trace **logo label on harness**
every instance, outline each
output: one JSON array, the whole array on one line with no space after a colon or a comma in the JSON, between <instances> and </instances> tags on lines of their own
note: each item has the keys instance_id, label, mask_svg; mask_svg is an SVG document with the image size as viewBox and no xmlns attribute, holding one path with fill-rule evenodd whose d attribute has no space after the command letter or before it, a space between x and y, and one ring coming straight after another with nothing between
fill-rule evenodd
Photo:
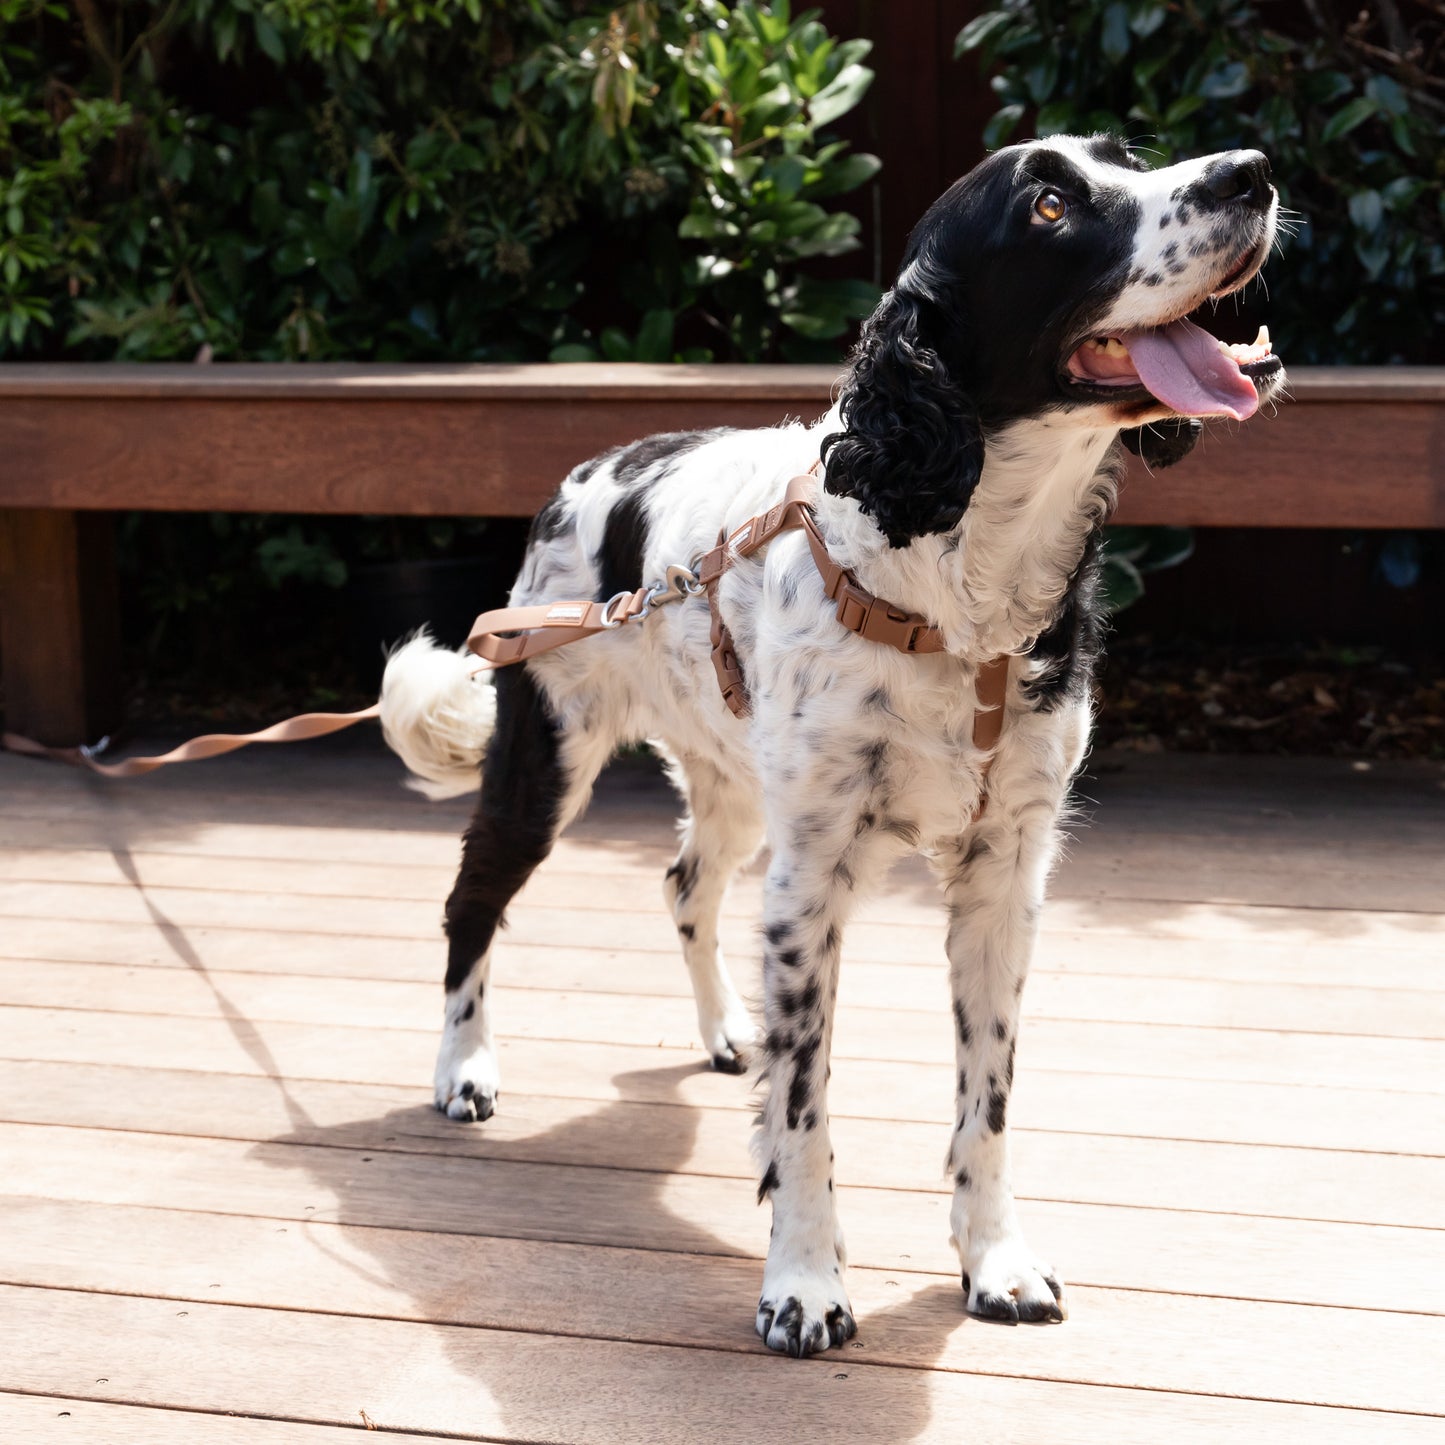
<instances>
[{"instance_id":1,"label":"logo label on harness","mask_svg":"<svg viewBox=\"0 0 1445 1445\"><path fill-rule=\"evenodd\" d=\"M570 604L572 605L558 605L550 608L546 616L546 622L576 622L581 620L585 609L582 605Z\"/></svg>"}]
</instances>

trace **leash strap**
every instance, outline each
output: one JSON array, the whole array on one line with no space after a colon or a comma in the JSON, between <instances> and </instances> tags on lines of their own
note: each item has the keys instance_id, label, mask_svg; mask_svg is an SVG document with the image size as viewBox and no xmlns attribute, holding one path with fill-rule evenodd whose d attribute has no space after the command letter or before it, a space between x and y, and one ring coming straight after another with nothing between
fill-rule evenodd
<instances>
[{"instance_id":1,"label":"leash strap","mask_svg":"<svg viewBox=\"0 0 1445 1445\"><path fill-rule=\"evenodd\" d=\"M612 630L645 617L662 602L684 594L667 590L673 583L673 574L684 569L669 569L669 581L661 586L644 586L631 593L621 592L604 603L588 599L497 609L481 614L474 623L465 646L492 667L502 667L522 661L602 631Z\"/></svg>"},{"instance_id":2,"label":"leash strap","mask_svg":"<svg viewBox=\"0 0 1445 1445\"><path fill-rule=\"evenodd\" d=\"M114 764L98 763L93 754L97 749L82 747L49 747L31 739L7 732L0 736L5 749L19 754L46 758L67 763L106 777L119 779L143 775L170 764L205 759L226 754L255 743L271 743L307 740L338 732L365 720L379 716L379 704L353 713L313 713L296 716L250 734L208 734L190 740L166 754L133 758Z\"/></svg>"}]
</instances>

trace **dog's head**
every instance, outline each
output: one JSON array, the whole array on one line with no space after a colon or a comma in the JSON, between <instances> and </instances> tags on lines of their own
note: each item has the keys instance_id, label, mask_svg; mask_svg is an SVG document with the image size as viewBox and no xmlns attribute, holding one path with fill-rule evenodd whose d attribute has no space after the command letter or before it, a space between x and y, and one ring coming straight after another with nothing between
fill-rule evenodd
<instances>
[{"instance_id":1,"label":"dog's head","mask_svg":"<svg viewBox=\"0 0 1445 1445\"><path fill-rule=\"evenodd\" d=\"M828 491L855 497L894 545L957 525L983 467L984 432L1032 416L1096 431L1161 424L1157 451L1149 429L1132 438L1148 459L1167 465L1189 449L1198 417L1246 418L1283 383L1283 369L1264 336L1248 347L1228 347L1185 318L1205 301L1238 291L1259 272L1273 242L1278 204L1267 161L1258 151L1234 151L1151 171L1115 136L1061 137L1006 148L990 156L936 201L912 233L900 276L864 329L840 407L845 430L825 442Z\"/></svg>"}]
</instances>

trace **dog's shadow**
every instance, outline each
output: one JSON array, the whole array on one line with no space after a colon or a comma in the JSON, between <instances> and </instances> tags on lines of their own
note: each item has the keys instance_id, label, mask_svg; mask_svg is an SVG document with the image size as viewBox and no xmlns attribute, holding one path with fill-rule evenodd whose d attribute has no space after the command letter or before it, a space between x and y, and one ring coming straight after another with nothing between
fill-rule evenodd
<instances>
[{"instance_id":1,"label":"dog's shadow","mask_svg":"<svg viewBox=\"0 0 1445 1445\"><path fill-rule=\"evenodd\" d=\"M453 1374L479 1392L471 1427L510 1438L585 1438L593 1433L684 1441L716 1437L725 1425L736 1440L795 1439L805 1431L837 1439L905 1441L925 1434L932 1416L926 1378L909 1370L866 1368L870 1341L889 1341L889 1354L931 1365L965 1318L958 1285L939 1283L861 1317L859 1340L806 1363L771 1356L752 1330L768 1221L732 1179L678 1172L695 1161L699 1113L679 1099L681 1082L699 1068L690 1064L616 1076L622 1098L648 1098L649 1106L617 1101L534 1134L503 1126L504 1114L482 1126L458 1126L424 1105L334 1126L307 1125L258 1146L257 1156L273 1167L304 1169L318 1192L309 1243L362 1277L361 1296L375 1300L400 1290L408 1299L407 1317L430 1321ZM639 1160L638 1129L646 1118L646 1168L618 1169L600 1163L611 1156ZM430 1421L378 1421L381 1425L455 1428L456 1413ZM749 1116L738 1112L735 1128L745 1138Z\"/></svg>"}]
</instances>

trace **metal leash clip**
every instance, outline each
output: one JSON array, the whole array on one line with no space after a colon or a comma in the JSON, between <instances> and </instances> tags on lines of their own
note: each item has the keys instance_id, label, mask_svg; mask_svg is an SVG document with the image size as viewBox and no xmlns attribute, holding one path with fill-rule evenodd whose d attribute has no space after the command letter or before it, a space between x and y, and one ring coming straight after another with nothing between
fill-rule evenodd
<instances>
[{"instance_id":1,"label":"metal leash clip","mask_svg":"<svg viewBox=\"0 0 1445 1445\"><path fill-rule=\"evenodd\" d=\"M693 596L700 595L704 590L695 571L679 564L672 564L667 569L663 581L653 584L646 596L643 607L638 616L644 618L657 608Z\"/></svg>"},{"instance_id":2,"label":"metal leash clip","mask_svg":"<svg viewBox=\"0 0 1445 1445\"><path fill-rule=\"evenodd\" d=\"M695 570L673 563L667 569L664 579L651 585L644 596L642 607L630 618L616 614L616 610L624 606L635 594L625 591L619 592L607 601L603 609L601 627L605 630L614 630L628 620L643 620L656 608L702 593L704 589Z\"/></svg>"}]
</instances>

